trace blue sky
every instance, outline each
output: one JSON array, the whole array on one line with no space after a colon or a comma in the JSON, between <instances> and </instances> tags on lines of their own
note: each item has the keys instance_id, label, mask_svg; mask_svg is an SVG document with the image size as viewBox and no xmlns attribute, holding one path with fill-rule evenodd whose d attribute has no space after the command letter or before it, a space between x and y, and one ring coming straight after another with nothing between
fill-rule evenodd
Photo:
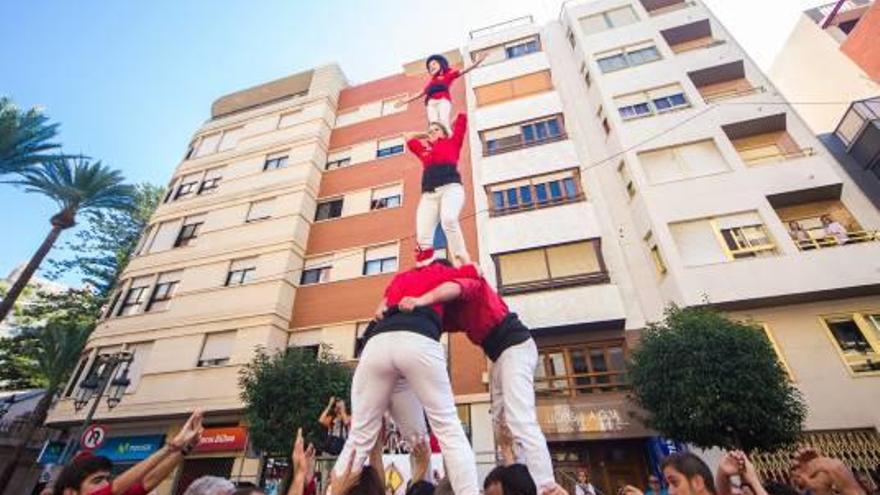
<instances>
[{"instance_id":1,"label":"blue sky","mask_svg":"<svg viewBox=\"0 0 880 495\"><path fill-rule=\"evenodd\" d=\"M62 124L60 140L67 152L83 152L121 170L131 182L166 183L178 162L192 133L207 117L211 102L220 95L336 60L353 84L397 72L402 63L432 52L464 44L469 30L530 13L540 22L557 17L561 0L434 0L328 1L274 0L246 1L214 0L95 1L91 0L0 1L0 19L4 19L0 49L3 71L0 75L0 94L12 97L21 107L42 106L50 117ZM706 0L710 6L762 67L768 67L802 9L825 2L813 0ZM4 233L0 249L0 278L15 266L27 260L48 230L54 203L0 184L0 227Z\"/></svg>"}]
</instances>

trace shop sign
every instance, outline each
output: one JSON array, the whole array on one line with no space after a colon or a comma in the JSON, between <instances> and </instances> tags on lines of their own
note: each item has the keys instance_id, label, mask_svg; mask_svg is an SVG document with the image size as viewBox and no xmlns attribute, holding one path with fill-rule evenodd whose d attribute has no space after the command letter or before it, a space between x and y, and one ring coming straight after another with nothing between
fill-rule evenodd
<instances>
[{"instance_id":1,"label":"shop sign","mask_svg":"<svg viewBox=\"0 0 880 495\"><path fill-rule=\"evenodd\" d=\"M196 453L202 453L226 451L239 451L244 450L247 444L247 429L243 427L224 427L222 428L207 428L202 435L200 441L193 451Z\"/></svg>"},{"instance_id":2,"label":"shop sign","mask_svg":"<svg viewBox=\"0 0 880 495\"><path fill-rule=\"evenodd\" d=\"M165 435L141 435L139 436L127 436L108 438L104 441L103 445L93 452L97 455L109 458L111 461L121 463L136 462L145 459L160 449L161 449L165 442Z\"/></svg>"},{"instance_id":3,"label":"shop sign","mask_svg":"<svg viewBox=\"0 0 880 495\"><path fill-rule=\"evenodd\" d=\"M608 438L616 438L650 436L649 432L640 421L633 417L635 407L624 400L615 402L601 403L577 402L573 401L539 403L537 408L539 422L543 430L551 436L576 438L581 437Z\"/></svg>"}]
</instances>

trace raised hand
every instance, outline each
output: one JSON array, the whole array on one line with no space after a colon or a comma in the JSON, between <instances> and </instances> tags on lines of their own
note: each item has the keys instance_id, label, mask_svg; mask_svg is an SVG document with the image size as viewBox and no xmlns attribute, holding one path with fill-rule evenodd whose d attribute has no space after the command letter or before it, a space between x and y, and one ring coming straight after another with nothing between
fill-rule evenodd
<instances>
[{"instance_id":1,"label":"raised hand","mask_svg":"<svg viewBox=\"0 0 880 495\"><path fill-rule=\"evenodd\" d=\"M352 451L349 460L344 471L341 475L337 476L335 470L331 471L331 475L330 492L334 495L347 495L354 485L355 486L360 476L362 466L354 467L354 460L355 456Z\"/></svg>"},{"instance_id":2,"label":"raised hand","mask_svg":"<svg viewBox=\"0 0 880 495\"><path fill-rule=\"evenodd\" d=\"M413 446L411 451L412 469L412 480L417 481L424 480L431 463L431 450L429 442L423 438L421 439L415 438L411 441Z\"/></svg>"}]
</instances>

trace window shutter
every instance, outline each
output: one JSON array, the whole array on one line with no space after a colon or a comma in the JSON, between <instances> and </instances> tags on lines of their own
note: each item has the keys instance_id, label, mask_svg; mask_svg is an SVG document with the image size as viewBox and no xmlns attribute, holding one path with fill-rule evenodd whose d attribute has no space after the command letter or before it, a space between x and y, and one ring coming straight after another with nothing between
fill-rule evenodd
<instances>
[{"instance_id":1,"label":"window shutter","mask_svg":"<svg viewBox=\"0 0 880 495\"><path fill-rule=\"evenodd\" d=\"M267 218L271 217L274 207L275 198L266 199L252 202L249 209L246 220L250 221Z\"/></svg>"},{"instance_id":2,"label":"window shutter","mask_svg":"<svg viewBox=\"0 0 880 495\"><path fill-rule=\"evenodd\" d=\"M230 331L228 332L223 332L206 334L205 339L200 358L200 360L206 361L209 360L226 359L230 357L232 352L236 335L236 331Z\"/></svg>"},{"instance_id":3,"label":"window shutter","mask_svg":"<svg viewBox=\"0 0 880 495\"><path fill-rule=\"evenodd\" d=\"M501 284L506 285L543 280L549 278L545 256L543 248L515 253L509 253L498 256L500 273L501 273Z\"/></svg>"},{"instance_id":4,"label":"window shutter","mask_svg":"<svg viewBox=\"0 0 880 495\"><path fill-rule=\"evenodd\" d=\"M152 253L171 249L177 237L182 223L182 219L172 220L173 221L162 222L159 226L157 232L149 249L149 252Z\"/></svg>"},{"instance_id":5,"label":"window shutter","mask_svg":"<svg viewBox=\"0 0 880 495\"><path fill-rule=\"evenodd\" d=\"M239 128L229 129L224 131L219 145L218 151L225 151L234 148L239 140L242 133L243 127L237 127Z\"/></svg>"},{"instance_id":6,"label":"window shutter","mask_svg":"<svg viewBox=\"0 0 880 495\"><path fill-rule=\"evenodd\" d=\"M372 199L380 199L389 197L397 195L402 195L402 184L396 184L394 185L378 188L372 190Z\"/></svg>"},{"instance_id":7,"label":"window shutter","mask_svg":"<svg viewBox=\"0 0 880 495\"><path fill-rule=\"evenodd\" d=\"M219 132L203 136L201 139L195 154L195 157L201 157L215 152L220 139L221 134Z\"/></svg>"},{"instance_id":8,"label":"window shutter","mask_svg":"<svg viewBox=\"0 0 880 495\"><path fill-rule=\"evenodd\" d=\"M608 11L606 14L610 22L613 27L619 27L634 23L638 21L638 17L630 5Z\"/></svg>"},{"instance_id":9,"label":"window shutter","mask_svg":"<svg viewBox=\"0 0 880 495\"><path fill-rule=\"evenodd\" d=\"M369 261L387 258L394 258L398 257L398 245L395 243L382 246L373 247L365 249L365 261Z\"/></svg>"},{"instance_id":10,"label":"window shutter","mask_svg":"<svg viewBox=\"0 0 880 495\"><path fill-rule=\"evenodd\" d=\"M299 118L301 111L297 110L292 112L285 113L280 116L279 121L278 128L285 128L294 125Z\"/></svg>"},{"instance_id":11,"label":"window shutter","mask_svg":"<svg viewBox=\"0 0 880 495\"><path fill-rule=\"evenodd\" d=\"M595 246L594 242L579 242L579 243L548 247L547 250L547 255L550 267L550 274L552 278L556 278L600 272L601 268Z\"/></svg>"},{"instance_id":12,"label":"window shutter","mask_svg":"<svg viewBox=\"0 0 880 495\"><path fill-rule=\"evenodd\" d=\"M404 138L399 136L392 138L380 140L378 142L377 148L380 149L390 148L396 146L404 146L405 142Z\"/></svg>"}]
</instances>

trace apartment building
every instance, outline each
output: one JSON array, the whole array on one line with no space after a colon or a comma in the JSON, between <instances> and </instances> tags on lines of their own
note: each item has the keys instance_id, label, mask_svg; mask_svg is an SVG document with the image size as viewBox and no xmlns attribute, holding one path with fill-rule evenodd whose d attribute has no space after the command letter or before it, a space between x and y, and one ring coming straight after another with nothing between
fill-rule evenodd
<instances>
[{"instance_id":1,"label":"apartment building","mask_svg":"<svg viewBox=\"0 0 880 495\"><path fill-rule=\"evenodd\" d=\"M586 165L593 174L592 182L605 196L614 232L635 288L634 299L648 321L659 319L667 301L686 306L710 304L737 318L761 325L808 403L807 439L868 463L860 444L877 450L880 419L872 405L880 393L877 359L880 309L877 235L880 213L845 175L802 119L702 2L667 0L602 0L565 5L561 24L549 29L547 46L559 62L557 76L564 102L578 122ZM760 466L769 474L785 460L766 457Z\"/></svg>"}]
</instances>

